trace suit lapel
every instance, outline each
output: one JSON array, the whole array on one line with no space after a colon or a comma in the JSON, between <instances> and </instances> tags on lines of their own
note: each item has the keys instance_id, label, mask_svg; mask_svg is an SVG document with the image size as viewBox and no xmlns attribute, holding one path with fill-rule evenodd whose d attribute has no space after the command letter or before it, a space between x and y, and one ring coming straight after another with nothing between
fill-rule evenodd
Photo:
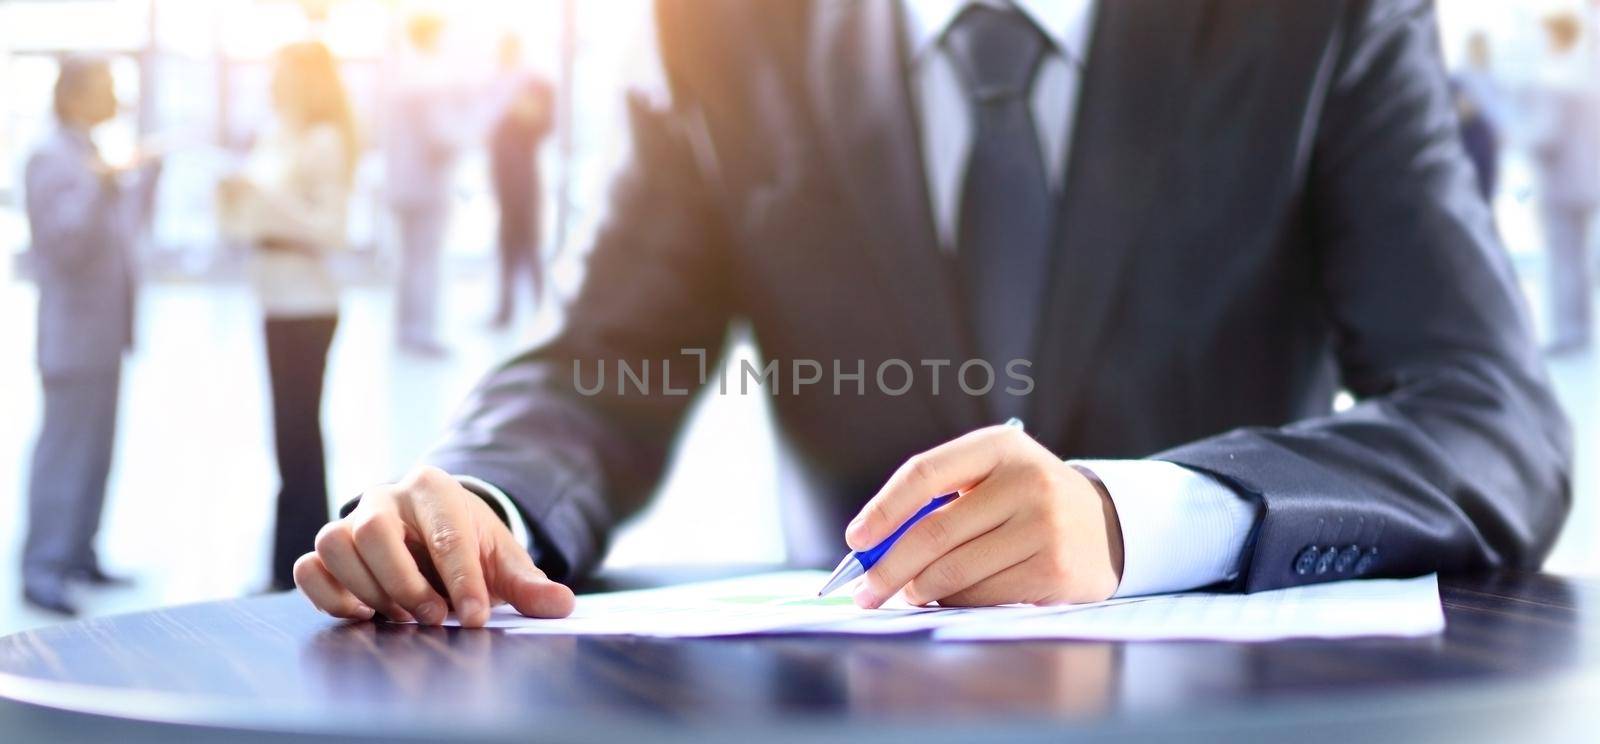
<instances>
[{"instance_id":1,"label":"suit lapel","mask_svg":"<svg viewBox=\"0 0 1600 744\"><path fill-rule=\"evenodd\" d=\"M1110 0L1100 2L1079 101L1058 232L1061 237L1034 370L1037 385L1030 409L1039 439L1055 449L1072 444L1061 440L1071 428L1076 400L1083 393L1090 364L1108 335L1116 332L1113 312L1128 276L1126 270L1146 244L1148 227L1160 220L1154 209L1177 209L1177 202L1157 200L1167 181L1162 174L1174 153L1177 140L1174 122L1181 120L1181 108L1193 47L1206 3L1159 0Z\"/></svg>"},{"instance_id":2,"label":"suit lapel","mask_svg":"<svg viewBox=\"0 0 1600 744\"><path fill-rule=\"evenodd\" d=\"M818 129L840 187L868 236L867 259L893 301L890 309L914 350L925 360L970 356L958 302L936 241L918 132L911 101L897 3L886 0L820 0L813 9L808 85L818 114ZM982 400L940 387L941 395L929 399L950 431L962 431L982 425Z\"/></svg>"}]
</instances>

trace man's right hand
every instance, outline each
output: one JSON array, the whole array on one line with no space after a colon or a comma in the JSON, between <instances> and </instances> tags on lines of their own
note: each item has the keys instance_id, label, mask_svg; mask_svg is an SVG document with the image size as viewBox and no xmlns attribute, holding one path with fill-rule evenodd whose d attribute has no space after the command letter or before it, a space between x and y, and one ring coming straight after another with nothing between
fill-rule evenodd
<instances>
[{"instance_id":1,"label":"man's right hand","mask_svg":"<svg viewBox=\"0 0 1600 744\"><path fill-rule=\"evenodd\" d=\"M489 505L440 469L423 466L398 483L368 490L352 513L325 526L316 538L315 551L302 556L293 567L296 584L317 608L336 617L365 621L380 613L394 621L439 625L453 606L462 627L480 627L487 622L492 605L504 600L526 616L557 618L571 614L575 599L570 589L547 578Z\"/></svg>"}]
</instances>

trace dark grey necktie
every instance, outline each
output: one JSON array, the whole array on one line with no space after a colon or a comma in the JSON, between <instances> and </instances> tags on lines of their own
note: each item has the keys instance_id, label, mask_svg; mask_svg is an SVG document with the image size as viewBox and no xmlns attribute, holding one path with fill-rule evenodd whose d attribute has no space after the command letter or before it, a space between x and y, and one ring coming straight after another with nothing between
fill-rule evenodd
<instances>
[{"instance_id":1,"label":"dark grey necktie","mask_svg":"<svg viewBox=\"0 0 1600 744\"><path fill-rule=\"evenodd\" d=\"M964 179L959 219L958 264L977 352L996 369L996 385L987 397L991 413L999 418L1023 413L1023 398L1002 392L1009 382L1005 366L1011 359L1032 359L1036 324L1042 314L1055 212L1031 110L1031 85L1048 42L1031 21L1014 9L973 4L954 22L944 41L962 78L974 114L975 130Z\"/></svg>"}]
</instances>

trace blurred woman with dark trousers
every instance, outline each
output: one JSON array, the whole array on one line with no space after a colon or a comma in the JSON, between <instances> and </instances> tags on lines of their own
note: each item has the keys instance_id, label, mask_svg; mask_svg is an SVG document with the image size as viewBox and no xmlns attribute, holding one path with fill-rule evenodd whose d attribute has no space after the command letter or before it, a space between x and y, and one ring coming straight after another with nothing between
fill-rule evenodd
<instances>
[{"instance_id":1,"label":"blurred woman with dark trousers","mask_svg":"<svg viewBox=\"0 0 1600 744\"><path fill-rule=\"evenodd\" d=\"M243 175L222 182L219 197L230 232L253 245L252 279L264 313L265 343L271 386L274 439L280 480L271 566L273 589L293 588L292 565L299 556L311 549L317 532L329 515L325 460L320 415L327 358L338 321L339 288L330 265L330 255L344 246L348 205L359 148L356 126L334 56L317 41L286 46L276 57L271 86L276 122L258 139Z\"/></svg>"}]
</instances>

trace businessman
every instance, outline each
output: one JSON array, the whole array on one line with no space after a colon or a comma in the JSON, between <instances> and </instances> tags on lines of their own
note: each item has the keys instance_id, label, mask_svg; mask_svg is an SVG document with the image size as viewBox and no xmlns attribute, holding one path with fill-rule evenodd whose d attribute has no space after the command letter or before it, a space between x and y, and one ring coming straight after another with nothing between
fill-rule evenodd
<instances>
[{"instance_id":1,"label":"businessman","mask_svg":"<svg viewBox=\"0 0 1600 744\"><path fill-rule=\"evenodd\" d=\"M1452 88L1461 125L1463 146L1474 168L1480 193L1492 205L1498 185L1499 161L1505 124L1502 108L1502 95L1493 69L1488 38L1483 32L1475 32L1467 41L1464 67L1452 78Z\"/></svg>"},{"instance_id":2,"label":"businessman","mask_svg":"<svg viewBox=\"0 0 1600 744\"><path fill-rule=\"evenodd\" d=\"M1547 17L1543 23L1549 54L1542 80L1534 92L1533 121L1530 136L1545 246L1552 337L1547 350L1557 355L1586 349L1592 341L1592 254L1591 225L1600 203L1600 93L1590 75L1591 53L1584 41L1584 23L1576 13L1564 12Z\"/></svg>"},{"instance_id":3,"label":"businessman","mask_svg":"<svg viewBox=\"0 0 1600 744\"><path fill-rule=\"evenodd\" d=\"M29 513L23 559L24 597L33 606L63 614L76 613L66 590L68 580L79 579L98 584L115 583L99 566L94 549L113 452L123 357L132 345L135 292L133 253L136 238L149 219L160 161L148 160L133 168L107 165L90 136L93 129L115 117L118 107L109 63L102 59L84 57L63 59L54 92L54 108L58 125L29 157L25 173L26 203L39 295L37 357L43 388L43 423L33 451L28 495Z\"/></svg>"},{"instance_id":4,"label":"businessman","mask_svg":"<svg viewBox=\"0 0 1600 744\"><path fill-rule=\"evenodd\" d=\"M1570 436L1529 337L1521 302L1462 146L1427 2L915 2L831 0L777 4L692 0L657 5L666 101L632 104L632 163L621 175L567 326L557 339L506 364L479 386L441 446L404 480L367 491L297 564L297 583L319 608L343 618L385 616L439 623L449 607L474 626L502 599L529 616L561 616L573 607L567 583L594 569L615 523L639 510L657 483L689 403L733 320L750 324L766 359L780 437L808 487L783 505L792 562L831 566L844 548L871 546L931 498L958 490L963 496L918 524L866 578L855 601L873 607L899 591L915 603L1074 602L1205 587L1253 591L1355 577L1540 564L1569 508ZM684 539L713 540L740 525L711 524ZM1336 412L1331 401L1341 387L1357 402ZM1015 414L1029 430L987 425Z\"/></svg>"},{"instance_id":5,"label":"businessman","mask_svg":"<svg viewBox=\"0 0 1600 744\"><path fill-rule=\"evenodd\" d=\"M442 250L450 214L450 189L467 118L459 115L462 105L460 91L449 76L438 47L445 27L439 16L423 13L408 19L406 26L407 50L389 102L389 128L384 149L386 160L386 194L397 229L399 241L399 274L395 305L397 341L403 351L424 357L441 356L447 351L438 336Z\"/></svg>"},{"instance_id":6,"label":"businessman","mask_svg":"<svg viewBox=\"0 0 1600 744\"><path fill-rule=\"evenodd\" d=\"M520 45L515 36L509 36L501 42L501 73L504 78L507 100L490 129L487 147L489 156L491 183L498 208L497 244L499 277L497 303L490 325L503 329L509 327L514 315L519 279L526 274L530 284L532 304L537 309L543 288L543 259L540 248L543 191L540 170L540 149L554 125L554 93L545 79L522 67Z\"/></svg>"}]
</instances>

